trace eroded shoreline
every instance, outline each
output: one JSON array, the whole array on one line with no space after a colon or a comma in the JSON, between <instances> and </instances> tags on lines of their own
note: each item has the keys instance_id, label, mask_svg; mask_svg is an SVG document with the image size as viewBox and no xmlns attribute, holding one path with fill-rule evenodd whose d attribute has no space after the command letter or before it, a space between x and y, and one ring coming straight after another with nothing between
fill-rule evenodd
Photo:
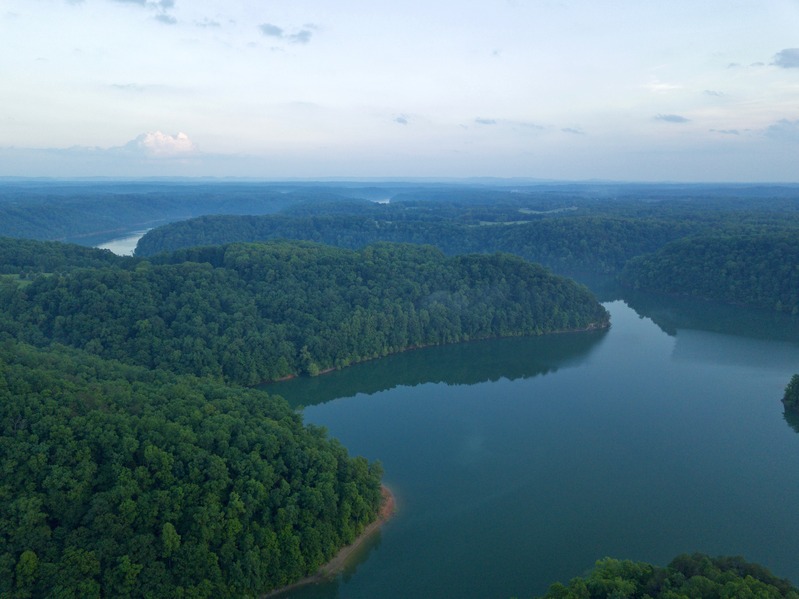
<instances>
[{"instance_id":1,"label":"eroded shoreline","mask_svg":"<svg viewBox=\"0 0 799 599\"><path fill-rule=\"evenodd\" d=\"M385 485L381 485L382 502L377 518L365 528L357 538L351 544L344 547L328 562L320 567L317 572L292 584L280 588L261 596L261 599L265 599L278 596L305 585L319 583L331 579L344 569L353 553L378 531L382 525L394 515L396 507L395 497L391 490Z\"/></svg>"}]
</instances>

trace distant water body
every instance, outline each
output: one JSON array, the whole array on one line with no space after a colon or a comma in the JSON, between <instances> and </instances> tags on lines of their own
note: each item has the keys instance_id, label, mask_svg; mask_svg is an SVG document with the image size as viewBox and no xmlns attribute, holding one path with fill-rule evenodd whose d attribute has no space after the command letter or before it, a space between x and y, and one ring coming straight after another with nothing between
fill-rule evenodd
<instances>
[{"instance_id":1,"label":"distant water body","mask_svg":"<svg viewBox=\"0 0 799 599\"><path fill-rule=\"evenodd\" d=\"M108 240L101 243L96 246L100 249L107 249L116 254L122 256L132 256L136 248L137 243L141 238L149 229L144 230L135 231L125 236Z\"/></svg>"}]
</instances>

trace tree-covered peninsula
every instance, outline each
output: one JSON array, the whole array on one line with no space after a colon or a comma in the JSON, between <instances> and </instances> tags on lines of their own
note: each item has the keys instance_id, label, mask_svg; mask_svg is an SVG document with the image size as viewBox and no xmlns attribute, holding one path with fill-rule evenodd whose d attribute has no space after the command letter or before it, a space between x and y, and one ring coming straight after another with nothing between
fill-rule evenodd
<instances>
[{"instance_id":1,"label":"tree-covered peninsula","mask_svg":"<svg viewBox=\"0 0 799 599\"><path fill-rule=\"evenodd\" d=\"M740 557L710 557L699 553L675 557L665 568L641 562L608 558L598 561L588 576L575 578L567 584L555 583L541 599L605 599L617 597L649 599L696 599L725 598L799 599L799 589L793 587L789 581L778 578L762 566L748 562Z\"/></svg>"},{"instance_id":2,"label":"tree-covered peninsula","mask_svg":"<svg viewBox=\"0 0 799 599\"><path fill-rule=\"evenodd\" d=\"M17 337L38 345L56 341L107 358L179 373L213 377L248 385L304 373L313 374L410 348L488 338L607 327L609 315L586 288L517 257L505 254L448 256L431 247L379 243L354 252L307 242L273 242L264 244L238 244L183 250L148 261L131 259L109 267L75 269L59 274L38 276L26 286L6 289L6 318L3 326Z\"/></svg>"},{"instance_id":3,"label":"tree-covered peninsula","mask_svg":"<svg viewBox=\"0 0 799 599\"><path fill-rule=\"evenodd\" d=\"M302 425L301 417L280 398L211 380L126 365L56 345L41 350L5 337L0 343L0 540L0 596L11 598L50 597L78 598L121 597L255 597L315 571L375 518L380 502L380 465L347 456L347 451L321 429Z\"/></svg>"}]
</instances>

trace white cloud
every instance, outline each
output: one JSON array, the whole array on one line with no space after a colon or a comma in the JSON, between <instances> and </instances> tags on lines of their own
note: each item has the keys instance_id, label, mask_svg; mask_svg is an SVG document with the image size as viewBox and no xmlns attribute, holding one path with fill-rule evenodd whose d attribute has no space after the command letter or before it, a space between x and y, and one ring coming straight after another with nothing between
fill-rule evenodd
<instances>
[{"instance_id":1,"label":"white cloud","mask_svg":"<svg viewBox=\"0 0 799 599\"><path fill-rule=\"evenodd\" d=\"M140 135L125 146L126 149L138 150L148 155L158 157L169 157L182 156L197 152L197 147L185 133L180 132L175 135L171 135L165 134L159 130L154 132L148 132Z\"/></svg>"}]
</instances>

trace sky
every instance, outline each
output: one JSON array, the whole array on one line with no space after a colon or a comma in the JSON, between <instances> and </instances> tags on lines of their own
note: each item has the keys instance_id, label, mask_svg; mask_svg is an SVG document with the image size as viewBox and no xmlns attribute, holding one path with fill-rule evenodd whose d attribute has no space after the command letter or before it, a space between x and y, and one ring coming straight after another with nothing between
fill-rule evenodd
<instances>
[{"instance_id":1,"label":"sky","mask_svg":"<svg viewBox=\"0 0 799 599\"><path fill-rule=\"evenodd\" d=\"M144 177L155 176L287 178L444 178L487 177L580 180L719 182L799 182L799 0L393 0L0 0L0 176L49 177Z\"/></svg>"}]
</instances>

